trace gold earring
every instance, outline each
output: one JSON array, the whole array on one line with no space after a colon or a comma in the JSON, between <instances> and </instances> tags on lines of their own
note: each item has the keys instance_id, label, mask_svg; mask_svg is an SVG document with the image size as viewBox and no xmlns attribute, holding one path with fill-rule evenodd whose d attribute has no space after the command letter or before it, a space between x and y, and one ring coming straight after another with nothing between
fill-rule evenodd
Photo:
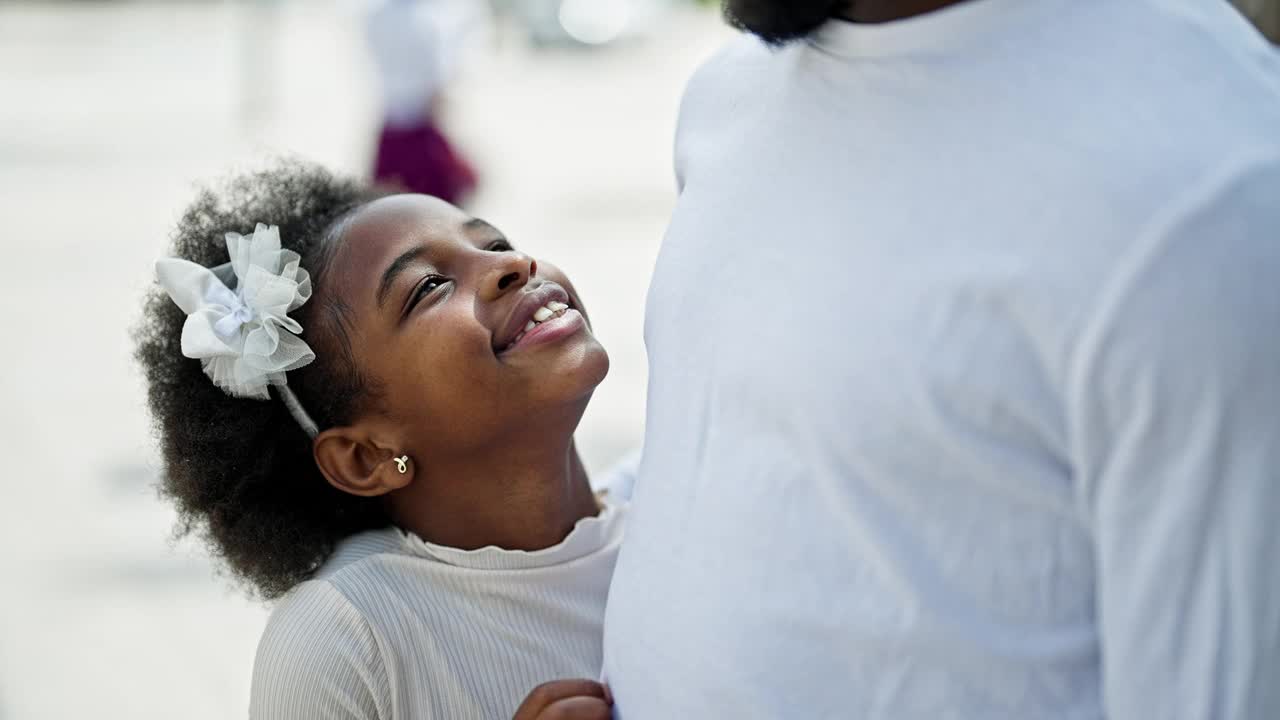
<instances>
[{"instance_id":1,"label":"gold earring","mask_svg":"<svg viewBox=\"0 0 1280 720\"><path fill-rule=\"evenodd\" d=\"M405 455L400 457L394 458L399 474L406 474L408 469L407 464L409 457Z\"/></svg>"}]
</instances>

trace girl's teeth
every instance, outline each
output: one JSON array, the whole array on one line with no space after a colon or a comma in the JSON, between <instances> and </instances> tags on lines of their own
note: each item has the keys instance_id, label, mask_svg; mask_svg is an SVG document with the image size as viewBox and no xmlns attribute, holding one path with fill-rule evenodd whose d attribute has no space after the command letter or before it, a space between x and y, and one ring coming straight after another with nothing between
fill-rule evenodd
<instances>
[{"instance_id":1,"label":"girl's teeth","mask_svg":"<svg viewBox=\"0 0 1280 720\"><path fill-rule=\"evenodd\" d=\"M537 309L533 315L531 320L527 322L522 331L511 342L508 347L515 345L526 333L534 328L539 324L549 319L562 313L570 307L567 304L556 301L551 301L544 306Z\"/></svg>"}]
</instances>

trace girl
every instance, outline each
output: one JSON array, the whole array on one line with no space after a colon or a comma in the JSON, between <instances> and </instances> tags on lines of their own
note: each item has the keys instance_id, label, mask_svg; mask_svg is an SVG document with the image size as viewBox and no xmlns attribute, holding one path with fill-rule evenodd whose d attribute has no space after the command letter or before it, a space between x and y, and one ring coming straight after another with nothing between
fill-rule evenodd
<instances>
[{"instance_id":1,"label":"girl","mask_svg":"<svg viewBox=\"0 0 1280 720\"><path fill-rule=\"evenodd\" d=\"M250 708L254 718L469 718L608 717L608 691L590 680L545 684L557 678L598 676L601 659L601 627L606 593L622 534L624 507L592 493L572 435L608 363L572 285L557 268L521 253L494 227L438 199L417 194L373 198L361 187L314 167L292 164L238 178L220 195L204 191L182 217L174 238L174 255L156 264L161 286L147 300L137 353L149 386L149 402L164 454L163 493L178 506L186 530L198 530L236 578L276 604L259 645Z\"/></svg>"}]
</instances>

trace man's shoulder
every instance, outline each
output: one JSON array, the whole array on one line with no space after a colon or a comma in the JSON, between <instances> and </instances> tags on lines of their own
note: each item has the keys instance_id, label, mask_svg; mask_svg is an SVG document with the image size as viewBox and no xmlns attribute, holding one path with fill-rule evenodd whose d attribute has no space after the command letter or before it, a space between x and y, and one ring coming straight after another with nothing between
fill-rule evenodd
<instances>
[{"instance_id":1,"label":"man's shoulder","mask_svg":"<svg viewBox=\"0 0 1280 720\"><path fill-rule=\"evenodd\" d=\"M692 138L718 137L726 126L752 117L757 110L777 99L766 89L777 85L769 79L783 71L786 56L799 50L800 41L781 48L769 47L756 37L748 34L741 34L726 43L699 65L686 84L681 100L676 136L677 169L680 165L680 148L688 144Z\"/></svg>"},{"instance_id":2,"label":"man's shoulder","mask_svg":"<svg viewBox=\"0 0 1280 720\"><path fill-rule=\"evenodd\" d=\"M733 70L746 66L766 64L778 56L781 49L770 47L757 37L748 33L739 33L721 46L701 65L700 71Z\"/></svg>"},{"instance_id":3,"label":"man's shoulder","mask_svg":"<svg viewBox=\"0 0 1280 720\"><path fill-rule=\"evenodd\" d=\"M1172 3L1165 0L1144 0L1129 7L1121 3L1098 11L1116 15L1103 31L1109 35L1099 42L1116 57L1104 74L1133 89L1134 95L1157 109L1171 113L1184 112L1187 116L1169 118L1171 122L1199 135L1219 133L1236 136L1253 136L1250 141L1276 139L1280 113L1280 53L1227 3ZM1141 26L1142 33L1131 32Z\"/></svg>"},{"instance_id":4,"label":"man's shoulder","mask_svg":"<svg viewBox=\"0 0 1280 720\"><path fill-rule=\"evenodd\" d=\"M749 88L758 83L761 74L767 71L782 50L770 48L753 35L740 34L724 44L697 67L685 87L684 98L685 104L701 101L708 96L715 98L723 97L726 92L732 93L738 88Z\"/></svg>"}]
</instances>

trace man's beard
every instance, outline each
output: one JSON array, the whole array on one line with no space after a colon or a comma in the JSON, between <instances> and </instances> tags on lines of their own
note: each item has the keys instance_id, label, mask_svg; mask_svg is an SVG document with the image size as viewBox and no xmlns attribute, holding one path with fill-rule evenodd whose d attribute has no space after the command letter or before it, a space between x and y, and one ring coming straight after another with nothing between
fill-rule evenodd
<instances>
[{"instance_id":1,"label":"man's beard","mask_svg":"<svg viewBox=\"0 0 1280 720\"><path fill-rule=\"evenodd\" d=\"M805 36L832 16L845 9L851 4L848 0L722 0L724 16L731 25L756 35L771 44L778 45Z\"/></svg>"}]
</instances>

